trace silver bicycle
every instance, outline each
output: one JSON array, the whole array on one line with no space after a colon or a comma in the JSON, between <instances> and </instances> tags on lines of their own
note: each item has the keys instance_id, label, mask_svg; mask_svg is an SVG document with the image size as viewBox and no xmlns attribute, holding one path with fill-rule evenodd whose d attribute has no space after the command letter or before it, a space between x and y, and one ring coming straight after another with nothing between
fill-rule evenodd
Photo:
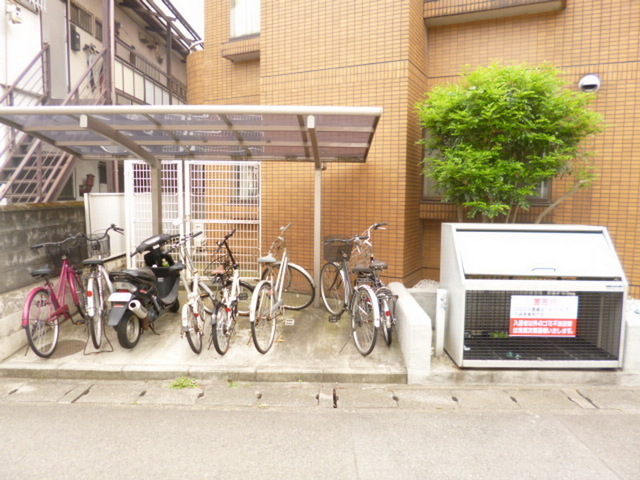
<instances>
[{"instance_id":1,"label":"silver bicycle","mask_svg":"<svg viewBox=\"0 0 640 480\"><path fill-rule=\"evenodd\" d=\"M80 234L87 242L88 254L92 257L82 261L83 266L88 267L89 271L84 277L85 289L85 307L90 335L93 345L98 350L101 346L109 307L107 301L114 288L104 265L104 260L110 256L110 241L109 232L112 230L122 235L125 230L113 224L102 233L95 233L90 235Z\"/></svg>"},{"instance_id":2,"label":"silver bicycle","mask_svg":"<svg viewBox=\"0 0 640 480\"><path fill-rule=\"evenodd\" d=\"M253 341L256 348L259 352L264 354L268 352L274 342L278 317L283 315L285 309L299 310L310 305L315 297L315 284L310 274L303 268L290 262L286 245L285 234L292 224L280 228L280 234L271 245L268 255L259 259L258 262L266 267L261 280L255 287L252 297L250 312L250 319Z\"/></svg>"},{"instance_id":3,"label":"silver bicycle","mask_svg":"<svg viewBox=\"0 0 640 480\"><path fill-rule=\"evenodd\" d=\"M352 333L357 350L364 356L370 354L376 343L378 330L382 327L387 344L391 343L391 333L395 319L395 297L379 278L378 272L387 267L385 263L374 260L372 246L370 239L372 230L383 228L386 223L379 223L371 226L361 234L348 239L330 239L325 242L325 259L327 263L322 267L320 291L324 305L331 314L329 318L330 322L337 322L345 311L351 315Z\"/></svg>"}]
</instances>

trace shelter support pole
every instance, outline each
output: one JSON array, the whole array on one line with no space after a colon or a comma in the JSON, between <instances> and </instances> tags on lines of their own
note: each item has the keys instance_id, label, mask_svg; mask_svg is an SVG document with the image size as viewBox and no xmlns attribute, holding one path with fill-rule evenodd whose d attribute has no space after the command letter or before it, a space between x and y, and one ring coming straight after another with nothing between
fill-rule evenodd
<instances>
[{"instance_id":1,"label":"shelter support pole","mask_svg":"<svg viewBox=\"0 0 640 480\"><path fill-rule=\"evenodd\" d=\"M159 165L156 167L151 167L151 211L152 215L151 219L152 229L152 235L162 234L162 186L161 177L162 169Z\"/></svg>"},{"instance_id":2,"label":"shelter support pole","mask_svg":"<svg viewBox=\"0 0 640 480\"><path fill-rule=\"evenodd\" d=\"M316 288L320 288L321 259L322 247L322 240L321 236L322 226L322 163L320 160L316 131L315 115L309 115L307 118L307 129L311 143L314 160L315 169L314 174L314 241L314 277ZM320 307L321 303L321 296L317 289L314 301L314 307Z\"/></svg>"},{"instance_id":3,"label":"shelter support pole","mask_svg":"<svg viewBox=\"0 0 640 480\"><path fill-rule=\"evenodd\" d=\"M314 307L321 307L321 297L319 289L320 288L321 258L322 249L321 226L322 228L321 217L322 193L322 167L315 166L314 191L314 276L316 287L316 295L314 301Z\"/></svg>"}]
</instances>

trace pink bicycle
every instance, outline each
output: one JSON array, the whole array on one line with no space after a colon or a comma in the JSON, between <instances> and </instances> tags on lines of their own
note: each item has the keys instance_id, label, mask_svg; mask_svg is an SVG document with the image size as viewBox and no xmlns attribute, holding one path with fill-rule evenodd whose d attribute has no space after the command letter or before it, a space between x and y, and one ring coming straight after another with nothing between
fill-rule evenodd
<instances>
[{"instance_id":1,"label":"pink bicycle","mask_svg":"<svg viewBox=\"0 0 640 480\"><path fill-rule=\"evenodd\" d=\"M58 343L60 325L66 318L74 324L82 324L86 322L84 287L80 277L80 273L73 267L70 260L71 252L81 247L81 236L76 235L59 242L44 243L32 246L36 249L45 248L48 256L53 265L60 268L60 277L56 292L50 278L54 273L54 268L49 266L31 271L32 277L39 277L44 280L44 285L34 288L28 295L22 315L22 326L26 331L27 338L31 348L37 355L43 358L49 358L54 352ZM77 321L73 320L72 311L68 302L68 292L81 318Z\"/></svg>"}]
</instances>

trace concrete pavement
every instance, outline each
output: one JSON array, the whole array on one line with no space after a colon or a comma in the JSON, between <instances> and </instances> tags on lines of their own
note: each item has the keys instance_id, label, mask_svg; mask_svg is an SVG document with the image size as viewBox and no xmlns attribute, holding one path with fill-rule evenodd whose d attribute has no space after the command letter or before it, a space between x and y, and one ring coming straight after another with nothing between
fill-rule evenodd
<instances>
[{"instance_id":1,"label":"concrete pavement","mask_svg":"<svg viewBox=\"0 0 640 480\"><path fill-rule=\"evenodd\" d=\"M373 352L365 359L356 349L350 335L349 315L344 315L338 323L329 323L326 310L309 308L299 312L286 312L285 321L279 325L276 340L268 354L260 354L252 344L249 317L239 317L236 334L228 351L224 356L219 356L212 346L198 355L192 352L185 337L180 337L181 323L179 314L167 314L156 322L157 335L150 330L145 331L135 349L127 350L118 344L115 332L110 326L105 330L112 346L104 341L102 351L96 353L88 337L88 330L83 326L76 326L66 323L61 328L59 344L53 355L47 359L38 358L27 346L0 364L0 376L73 379L121 379L134 380L169 379L184 376L207 379L242 381L280 381L380 383L406 383L406 371L398 341L388 348L381 335Z\"/></svg>"},{"instance_id":2,"label":"concrete pavement","mask_svg":"<svg viewBox=\"0 0 640 480\"><path fill-rule=\"evenodd\" d=\"M180 314L167 314L156 322L157 335L150 331L144 333L138 345L132 350L123 349L117 342L115 331L108 326L106 333L111 345L104 341L102 351L96 352L89 341L87 328L66 323L61 328L59 345L53 356L47 359L39 358L27 346L0 363L0 377L32 378L127 380L169 380L184 376L198 379L243 382L302 382L380 384L407 384L407 368L397 337L389 348L380 334L374 351L365 358L356 349L350 335L349 317L345 314L338 323L330 323L324 309L309 308L299 312L286 312L286 321L279 326L276 342L265 356L256 351L251 339L248 317L239 317L237 332L226 355L220 357L212 346L198 355L192 352L186 339L180 336ZM619 370L495 369L460 369L445 355L432 357L429 374L423 384L436 386L513 385L517 386L548 385L553 387L578 386L640 387L640 375ZM432 347L424 345L426 351Z\"/></svg>"}]
</instances>

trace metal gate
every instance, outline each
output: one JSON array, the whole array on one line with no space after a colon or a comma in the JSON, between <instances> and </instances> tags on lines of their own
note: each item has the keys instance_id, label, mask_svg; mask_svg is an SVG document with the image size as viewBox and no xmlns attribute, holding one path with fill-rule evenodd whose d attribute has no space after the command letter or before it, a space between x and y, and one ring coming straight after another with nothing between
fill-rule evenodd
<instances>
[{"instance_id":1,"label":"metal gate","mask_svg":"<svg viewBox=\"0 0 640 480\"><path fill-rule=\"evenodd\" d=\"M200 272L204 271L216 252L218 242L235 227L236 231L229 244L241 268L241 276L253 278L259 274L256 259L260 256L261 229L260 163L255 162L162 161L162 227L164 233L187 233L201 230L206 233L198 241L198 247L191 252ZM149 165L141 161L126 161L125 166L125 190L128 251L132 251L143 240L152 235L151 218L151 171ZM141 266L138 259L128 259L130 267Z\"/></svg>"}]
</instances>

